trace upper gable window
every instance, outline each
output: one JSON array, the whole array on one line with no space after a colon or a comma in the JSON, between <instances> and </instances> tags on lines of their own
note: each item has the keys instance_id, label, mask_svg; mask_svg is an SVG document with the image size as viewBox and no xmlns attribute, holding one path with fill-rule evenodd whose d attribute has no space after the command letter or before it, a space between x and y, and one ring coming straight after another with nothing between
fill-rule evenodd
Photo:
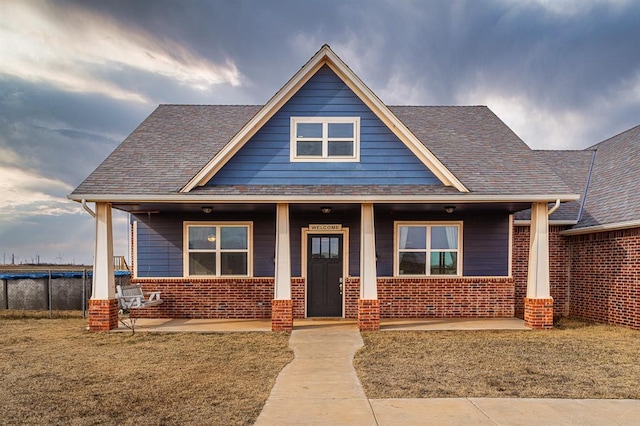
<instances>
[{"instance_id":1,"label":"upper gable window","mask_svg":"<svg viewBox=\"0 0 640 426\"><path fill-rule=\"evenodd\" d=\"M309 162L320 161L348 161L355 162L359 161L359 139L360 117L291 117L291 161Z\"/></svg>"}]
</instances>

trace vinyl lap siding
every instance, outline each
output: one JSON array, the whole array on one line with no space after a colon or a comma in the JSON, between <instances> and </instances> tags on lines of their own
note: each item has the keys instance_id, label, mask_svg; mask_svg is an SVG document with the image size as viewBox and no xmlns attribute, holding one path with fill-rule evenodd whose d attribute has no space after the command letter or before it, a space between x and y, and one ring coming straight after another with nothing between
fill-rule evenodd
<instances>
[{"instance_id":1,"label":"vinyl lap siding","mask_svg":"<svg viewBox=\"0 0 640 426\"><path fill-rule=\"evenodd\" d=\"M275 244L275 208L268 211L261 211L254 215L245 213L211 217L199 215L153 214L149 217L144 215L133 216L133 220L137 220L136 254L137 258L137 276L141 278L183 277L183 221L192 221L253 222L253 277L272 277L274 273L274 265L273 260Z\"/></svg>"},{"instance_id":2,"label":"vinyl lap siding","mask_svg":"<svg viewBox=\"0 0 640 426\"><path fill-rule=\"evenodd\" d=\"M329 68L324 66L282 107L210 181L209 185L241 185L262 184L285 185L294 182L301 185L318 184L334 185L347 184L441 184L437 179L409 150ZM290 162L290 116L352 117L361 116L360 149L360 162Z\"/></svg>"}]
</instances>

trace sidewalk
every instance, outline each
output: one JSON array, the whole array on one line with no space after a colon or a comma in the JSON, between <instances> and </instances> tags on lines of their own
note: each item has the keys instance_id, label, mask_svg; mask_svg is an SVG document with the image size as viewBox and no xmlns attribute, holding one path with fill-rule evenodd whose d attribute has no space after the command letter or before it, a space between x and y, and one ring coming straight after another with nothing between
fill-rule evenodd
<instances>
[{"instance_id":1,"label":"sidewalk","mask_svg":"<svg viewBox=\"0 0 640 426\"><path fill-rule=\"evenodd\" d=\"M640 400L503 399L497 398L367 399L352 364L355 353L364 344L354 323L328 322L324 324L294 329L289 344L294 351L295 359L282 370L255 425L414 425L418 424L441 425L596 425L640 425Z\"/></svg>"}]
</instances>

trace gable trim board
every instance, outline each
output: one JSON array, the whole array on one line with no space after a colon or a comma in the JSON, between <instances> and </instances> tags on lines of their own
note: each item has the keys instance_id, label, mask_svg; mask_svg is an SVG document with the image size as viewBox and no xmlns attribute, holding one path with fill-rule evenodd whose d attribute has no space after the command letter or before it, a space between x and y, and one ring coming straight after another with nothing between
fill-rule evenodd
<instances>
[{"instance_id":1,"label":"gable trim board","mask_svg":"<svg viewBox=\"0 0 640 426\"><path fill-rule=\"evenodd\" d=\"M421 143L418 139L360 79L348 67L328 46L324 45L258 112L252 119L248 121L236 135L179 191L186 194L196 187L205 185L250 139L322 66L327 65L371 110L444 185L453 187L462 192L470 192L459 179L441 163L434 154Z\"/></svg>"}]
</instances>

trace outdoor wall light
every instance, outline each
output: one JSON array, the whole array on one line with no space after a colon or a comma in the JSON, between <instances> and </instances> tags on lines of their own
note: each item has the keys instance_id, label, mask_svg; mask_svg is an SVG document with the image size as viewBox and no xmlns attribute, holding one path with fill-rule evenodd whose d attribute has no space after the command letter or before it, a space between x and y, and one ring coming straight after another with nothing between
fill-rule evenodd
<instances>
[{"instance_id":1,"label":"outdoor wall light","mask_svg":"<svg viewBox=\"0 0 640 426\"><path fill-rule=\"evenodd\" d=\"M325 206L321 207L321 212L324 214L330 214L332 211L332 207L328 206Z\"/></svg>"},{"instance_id":2,"label":"outdoor wall light","mask_svg":"<svg viewBox=\"0 0 640 426\"><path fill-rule=\"evenodd\" d=\"M446 213L450 214L454 212L456 208L455 206L445 206L444 209Z\"/></svg>"},{"instance_id":3,"label":"outdoor wall light","mask_svg":"<svg viewBox=\"0 0 640 426\"><path fill-rule=\"evenodd\" d=\"M208 206L202 206L202 211L203 213L208 214L212 213L213 209L212 207Z\"/></svg>"}]
</instances>

